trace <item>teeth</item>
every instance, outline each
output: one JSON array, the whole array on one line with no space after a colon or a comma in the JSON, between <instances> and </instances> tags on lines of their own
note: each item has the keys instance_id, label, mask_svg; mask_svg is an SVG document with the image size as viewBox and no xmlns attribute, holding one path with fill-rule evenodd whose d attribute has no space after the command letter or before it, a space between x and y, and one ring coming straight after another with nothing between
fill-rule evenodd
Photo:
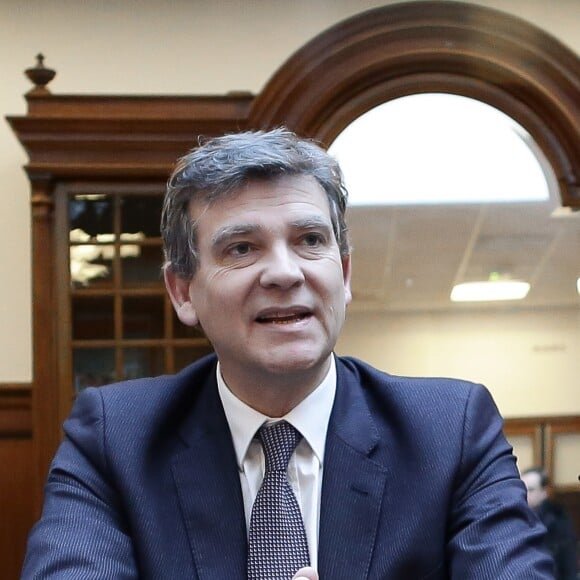
<instances>
[{"instance_id":1,"label":"teeth","mask_svg":"<svg viewBox=\"0 0 580 580\"><path fill-rule=\"evenodd\" d=\"M306 314L298 314L282 317L276 317L268 318L266 317L257 319L260 322L265 322L275 324L286 324L301 320L307 316Z\"/></svg>"},{"instance_id":2,"label":"teeth","mask_svg":"<svg viewBox=\"0 0 580 580\"><path fill-rule=\"evenodd\" d=\"M301 319L301 317L299 316L290 316L292 317L277 318L270 320L275 324L284 324L295 321Z\"/></svg>"}]
</instances>

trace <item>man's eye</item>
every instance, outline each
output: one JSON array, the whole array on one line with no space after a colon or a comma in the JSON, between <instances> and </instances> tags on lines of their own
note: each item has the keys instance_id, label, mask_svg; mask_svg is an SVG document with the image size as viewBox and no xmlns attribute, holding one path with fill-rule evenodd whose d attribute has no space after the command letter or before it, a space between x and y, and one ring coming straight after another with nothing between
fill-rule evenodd
<instances>
[{"instance_id":1,"label":"man's eye","mask_svg":"<svg viewBox=\"0 0 580 580\"><path fill-rule=\"evenodd\" d=\"M324 238L321 234L317 233L310 233L304 236L303 241L306 246L312 247L316 247L324 243Z\"/></svg>"},{"instance_id":2,"label":"man's eye","mask_svg":"<svg viewBox=\"0 0 580 580\"><path fill-rule=\"evenodd\" d=\"M232 246L228 249L228 253L234 256L245 256L250 252L251 248L250 243L238 243Z\"/></svg>"}]
</instances>

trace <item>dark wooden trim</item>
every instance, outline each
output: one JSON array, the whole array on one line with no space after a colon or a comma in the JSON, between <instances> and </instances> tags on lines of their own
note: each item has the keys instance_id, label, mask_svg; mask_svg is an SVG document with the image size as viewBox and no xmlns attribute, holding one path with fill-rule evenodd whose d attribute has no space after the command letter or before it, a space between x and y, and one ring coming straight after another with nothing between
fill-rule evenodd
<instances>
[{"instance_id":1,"label":"dark wooden trim","mask_svg":"<svg viewBox=\"0 0 580 580\"><path fill-rule=\"evenodd\" d=\"M571 432L580 432L580 416L558 416L560 417L546 418L540 418L540 420L550 423L552 427L554 433Z\"/></svg>"},{"instance_id":2,"label":"dark wooden trim","mask_svg":"<svg viewBox=\"0 0 580 580\"><path fill-rule=\"evenodd\" d=\"M32 386L28 383L0 383L0 439L11 439L32 438L32 416L31 412L32 404Z\"/></svg>"},{"instance_id":3,"label":"dark wooden trim","mask_svg":"<svg viewBox=\"0 0 580 580\"><path fill-rule=\"evenodd\" d=\"M570 415L568 416L540 416L528 417L506 418L504 421L505 425L515 429L522 427L524 428L531 425L544 424L548 423L554 426L563 426L566 428L573 425L575 429L580 430L580 416L574 415Z\"/></svg>"},{"instance_id":4,"label":"dark wooden trim","mask_svg":"<svg viewBox=\"0 0 580 580\"><path fill-rule=\"evenodd\" d=\"M33 500L35 511L39 512L41 504L41 492L51 460L60 440L60 428L58 413L60 394L57 371L58 365L58 357L56 345L56 330L58 326L54 301L59 287L55 280L54 237L54 203L52 197L53 178L49 173L28 173L31 181L33 301L33 379L32 402L34 471L38 494Z\"/></svg>"},{"instance_id":5,"label":"dark wooden trim","mask_svg":"<svg viewBox=\"0 0 580 580\"><path fill-rule=\"evenodd\" d=\"M127 180L137 176L141 179L167 177L177 158L196 145L198 136L207 136L244 129L253 96L244 93L221 96L195 97L158 96L150 97L124 96L94 96L52 95L48 91L42 94L28 93L27 98L29 113L24 117L10 116L6 118L30 157L26 169L31 177L40 174L49 176L54 180L79 178L98 179L114 178Z\"/></svg>"},{"instance_id":6,"label":"dark wooden trim","mask_svg":"<svg viewBox=\"0 0 580 580\"><path fill-rule=\"evenodd\" d=\"M376 105L406 95L424 92L448 92L478 99L496 107L515 119L531 133L552 165L558 179L563 205L580 206L580 59L554 37L525 21L497 10L460 2L420 1L385 6L357 15L334 26L316 37L288 59L270 80L253 104L249 120L249 126L268 127L285 124L301 134L315 137L328 144L353 120Z\"/></svg>"},{"instance_id":7,"label":"dark wooden trim","mask_svg":"<svg viewBox=\"0 0 580 580\"><path fill-rule=\"evenodd\" d=\"M7 393L29 393L32 387L32 384L28 382L0 382L0 395Z\"/></svg>"}]
</instances>

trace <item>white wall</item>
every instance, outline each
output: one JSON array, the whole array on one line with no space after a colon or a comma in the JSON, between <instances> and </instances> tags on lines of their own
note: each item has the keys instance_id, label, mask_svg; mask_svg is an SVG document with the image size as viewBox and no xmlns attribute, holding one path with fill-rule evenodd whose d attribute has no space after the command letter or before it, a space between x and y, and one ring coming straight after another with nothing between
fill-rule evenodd
<instances>
[{"instance_id":1,"label":"white wall","mask_svg":"<svg viewBox=\"0 0 580 580\"><path fill-rule=\"evenodd\" d=\"M283 61L322 30L355 13L391 2L364 0L295 0L288 2L269 0L175 0L169 1L155 0L0 0L0 115L25 115L24 93L32 87L23 74L24 69L34 64L34 57L40 50L46 55L46 65L57 70L57 76L50 86L53 93L119 93L220 94L233 90L259 92ZM0 382L31 381L31 313L29 185L21 168L26 162L25 154L6 123L0 121L0 175L2 210L0 214L0 264L3 274L0 304ZM347 344L353 353L366 354L360 345L369 343L366 357L380 367L399 372L431 371L472 377L490 383L501 405L510 413L515 399L507 389L507 372L535 380L535 366L543 369L542 354L530 355L529 349L518 353L518 361L503 372L480 366L456 365L456 358L448 371L441 369L434 363L445 350L455 352L457 343L471 349L488 339L456 321L417 320L408 327L401 321L386 325L375 326L369 335L353 336L359 326L359 317L350 320L341 347ZM476 3L509 12L539 26L556 37L574 51L580 54L580 0L483 0ZM578 352L578 325L564 330L559 317L545 316L544 332L564 333L571 346L560 355L566 359ZM550 385L558 395L549 408L555 413L570 412L569 397L577 369L562 376L564 384ZM413 355L402 353L407 345L414 352L419 344L428 357L417 365L406 365ZM527 405L524 413L544 413L548 404L544 397L537 403ZM544 358L561 356L555 352Z\"/></svg>"},{"instance_id":2,"label":"white wall","mask_svg":"<svg viewBox=\"0 0 580 580\"><path fill-rule=\"evenodd\" d=\"M384 315L350 312L336 351L362 358L377 367L394 374L418 376L442 376L462 378L486 384L504 417L519 417L541 415L580 414L580 308L535 312L474 312L449 315L440 314Z\"/></svg>"}]
</instances>

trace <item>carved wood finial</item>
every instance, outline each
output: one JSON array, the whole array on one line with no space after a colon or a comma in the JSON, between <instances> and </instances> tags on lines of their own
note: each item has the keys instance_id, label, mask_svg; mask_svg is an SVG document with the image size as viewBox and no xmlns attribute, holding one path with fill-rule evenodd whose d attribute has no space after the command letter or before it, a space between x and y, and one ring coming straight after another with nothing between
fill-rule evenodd
<instances>
[{"instance_id":1,"label":"carved wood finial","mask_svg":"<svg viewBox=\"0 0 580 580\"><path fill-rule=\"evenodd\" d=\"M50 93L46 87L46 85L56 76L56 71L48 68L44 66L44 55L40 52L36 57L36 66L25 70L26 76L34 83L35 87L29 92L34 93Z\"/></svg>"}]
</instances>

